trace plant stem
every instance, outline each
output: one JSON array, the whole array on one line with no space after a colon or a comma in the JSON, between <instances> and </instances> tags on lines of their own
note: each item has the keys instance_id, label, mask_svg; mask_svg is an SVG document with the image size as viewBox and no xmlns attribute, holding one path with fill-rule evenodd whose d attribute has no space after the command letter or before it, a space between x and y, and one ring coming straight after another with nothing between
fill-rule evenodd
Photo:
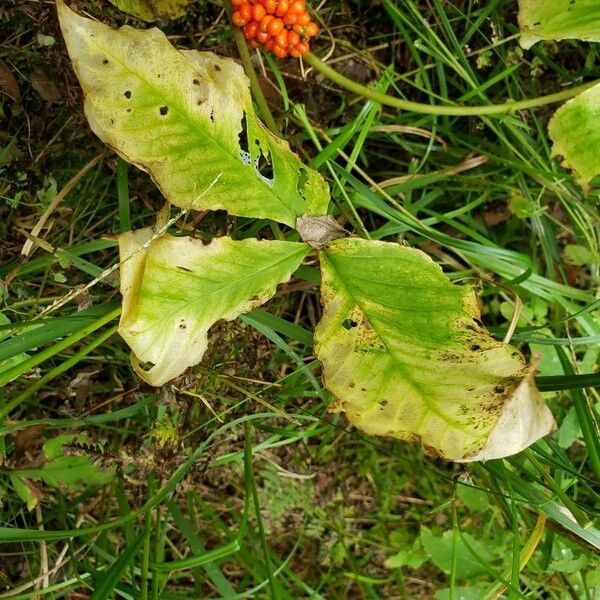
<instances>
[{"instance_id":1,"label":"plant stem","mask_svg":"<svg viewBox=\"0 0 600 600\"><path fill-rule=\"evenodd\" d=\"M245 40L241 31L238 27L233 27L235 42L246 74L250 80L252 95L258 107L262 119L270 131L279 137L279 130L271 112L253 67L251 57ZM230 0L224 0L224 6L229 17L231 20L232 8Z\"/></svg>"},{"instance_id":2,"label":"plant stem","mask_svg":"<svg viewBox=\"0 0 600 600\"><path fill-rule=\"evenodd\" d=\"M584 528L590 526L590 520L583 510L581 510L574 500L570 498L567 494L553 478L550 474L537 459L529 447L523 453L527 458L531 464L541 476L545 482L547 486L557 497L561 499L564 505L570 512L579 525Z\"/></svg>"},{"instance_id":3,"label":"plant stem","mask_svg":"<svg viewBox=\"0 0 600 600\"><path fill-rule=\"evenodd\" d=\"M387 106L399 109L423 114L470 117L475 116L494 115L535 108L564 101L571 98L596 85L598 80L570 88L563 91L548 95L520 101L510 101L500 104L493 104L485 106L438 105L424 104L393 97L376 91L347 78L309 52L303 55L303 60L317 71L335 83L351 92Z\"/></svg>"}]
</instances>

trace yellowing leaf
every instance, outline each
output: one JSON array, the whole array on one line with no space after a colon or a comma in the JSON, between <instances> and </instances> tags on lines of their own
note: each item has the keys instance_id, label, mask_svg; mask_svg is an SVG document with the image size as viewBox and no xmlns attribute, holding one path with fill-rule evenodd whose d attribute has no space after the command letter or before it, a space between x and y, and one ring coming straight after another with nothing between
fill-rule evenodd
<instances>
[{"instance_id":1,"label":"yellowing leaf","mask_svg":"<svg viewBox=\"0 0 600 600\"><path fill-rule=\"evenodd\" d=\"M518 19L521 32L520 44L525 48L529 48L537 42L543 40L579 39L586 41L600 41L600 0L519 0L519 14Z\"/></svg>"},{"instance_id":2,"label":"yellowing leaf","mask_svg":"<svg viewBox=\"0 0 600 600\"><path fill-rule=\"evenodd\" d=\"M142 20L151 22L161 19L174 19L184 15L191 0L111 0L109 1L123 11L133 15Z\"/></svg>"},{"instance_id":3,"label":"yellowing leaf","mask_svg":"<svg viewBox=\"0 0 600 600\"><path fill-rule=\"evenodd\" d=\"M231 320L263 303L275 293L277 284L288 280L309 250L306 244L280 241L259 241L252 239L234 241L229 238L216 238L207 246L200 240L166 235L155 239L151 228L119 235L120 256L122 261L121 278L121 292L123 296L123 309L119 332L133 350L132 361L136 372L150 384L158 386L181 374L186 368L200 362L208 344L207 332L212 325L221 319Z\"/></svg>"},{"instance_id":4,"label":"yellowing leaf","mask_svg":"<svg viewBox=\"0 0 600 600\"><path fill-rule=\"evenodd\" d=\"M62 31L75 69L85 94L85 113L94 132L128 161L149 172L168 200L176 206L200 210L224 209L235 215L272 219L293 226L300 215L325 215L329 199L327 184L318 173L304 166L285 141L276 138L259 122L253 110L248 80L240 66L230 59L220 58L209 52L177 51L158 29L139 31L127 26L116 31L100 23L78 16L59 0L57 4Z\"/></svg>"},{"instance_id":5,"label":"yellowing leaf","mask_svg":"<svg viewBox=\"0 0 600 600\"><path fill-rule=\"evenodd\" d=\"M325 385L338 398L334 410L343 410L354 425L368 433L421 442L432 453L456 461L483 460L505 456L518 452L553 429L554 421L532 380L532 374L523 357L515 348L494 340L481 326L475 295L471 287L452 285L438 266L422 252L395 244L354 239L335 240L321 255L324 316L316 331L317 356L323 364Z\"/></svg>"},{"instance_id":6,"label":"yellowing leaf","mask_svg":"<svg viewBox=\"0 0 600 600\"><path fill-rule=\"evenodd\" d=\"M586 191L590 180L600 172L600 154L598 150L600 142L600 85L597 85L568 101L556 111L549 124L549 133L553 143L553 155L561 158L563 166L573 169L575 177Z\"/></svg>"}]
</instances>

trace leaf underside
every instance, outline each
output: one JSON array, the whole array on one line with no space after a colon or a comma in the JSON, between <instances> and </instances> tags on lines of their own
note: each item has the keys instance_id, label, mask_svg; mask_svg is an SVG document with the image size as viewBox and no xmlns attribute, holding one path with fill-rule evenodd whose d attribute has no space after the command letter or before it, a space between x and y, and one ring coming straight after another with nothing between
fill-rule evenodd
<instances>
[{"instance_id":1,"label":"leaf underside","mask_svg":"<svg viewBox=\"0 0 600 600\"><path fill-rule=\"evenodd\" d=\"M134 16L142 20L150 22L161 19L174 19L183 16L186 12L191 0L110 0L117 8Z\"/></svg>"},{"instance_id":2,"label":"leaf underside","mask_svg":"<svg viewBox=\"0 0 600 600\"><path fill-rule=\"evenodd\" d=\"M475 294L471 288L451 284L438 266L422 252L395 244L354 239L335 240L321 255L324 316L316 331L317 356L323 364L325 385L338 398L334 410L343 410L354 425L368 433L421 442L430 453L458 461L491 459L516 453L553 429L554 421L532 380L532 374L519 350L495 340L481 327Z\"/></svg>"},{"instance_id":3,"label":"leaf underside","mask_svg":"<svg viewBox=\"0 0 600 600\"><path fill-rule=\"evenodd\" d=\"M553 40L576 39L595 42L600 40L600 0L519 0L519 12L518 21L521 32L520 43L522 47L527 48L542 40Z\"/></svg>"},{"instance_id":4,"label":"leaf underside","mask_svg":"<svg viewBox=\"0 0 600 600\"><path fill-rule=\"evenodd\" d=\"M235 215L271 219L293 226L300 215L325 215L329 199L328 187L320 174L304 165L284 141L273 136L258 120L253 110L248 81L241 66L230 59L219 57L209 52L177 51L159 29L139 31L127 26L117 30L78 15L69 9L59 0L57 4L60 23L71 59L85 95L85 113L93 131L126 160L149 172L167 199L177 207L204 210L224 209Z\"/></svg>"},{"instance_id":5,"label":"leaf underside","mask_svg":"<svg viewBox=\"0 0 600 600\"><path fill-rule=\"evenodd\" d=\"M208 329L220 319L231 320L268 300L275 293L277 284L287 281L300 264L310 248L305 244L280 241L260 241L253 239L234 241L229 238L215 238L207 245L196 239L166 235L153 239L153 230L148 228L119 235L123 305L119 331L132 350L132 363L137 373L151 385L159 386L179 375L187 368L200 362L208 345Z\"/></svg>"},{"instance_id":6,"label":"leaf underside","mask_svg":"<svg viewBox=\"0 0 600 600\"><path fill-rule=\"evenodd\" d=\"M591 179L600 173L600 154L598 150L600 143L600 85L596 85L567 102L556 111L549 124L549 133L553 143L553 155L561 158L563 166L573 169L575 175L582 187L586 190Z\"/></svg>"}]
</instances>

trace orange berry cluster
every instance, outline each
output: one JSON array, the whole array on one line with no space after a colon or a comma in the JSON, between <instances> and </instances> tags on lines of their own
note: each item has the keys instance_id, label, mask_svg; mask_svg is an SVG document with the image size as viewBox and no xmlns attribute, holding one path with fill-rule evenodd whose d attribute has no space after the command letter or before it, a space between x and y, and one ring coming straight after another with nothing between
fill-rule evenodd
<instances>
[{"instance_id":1,"label":"orange berry cluster","mask_svg":"<svg viewBox=\"0 0 600 600\"><path fill-rule=\"evenodd\" d=\"M305 0L232 0L233 10L232 21L234 25L243 29L244 37L253 48L263 47L279 58L290 56L297 58L309 51L309 40L317 34L319 29L316 23L312 22L306 9Z\"/></svg>"}]
</instances>

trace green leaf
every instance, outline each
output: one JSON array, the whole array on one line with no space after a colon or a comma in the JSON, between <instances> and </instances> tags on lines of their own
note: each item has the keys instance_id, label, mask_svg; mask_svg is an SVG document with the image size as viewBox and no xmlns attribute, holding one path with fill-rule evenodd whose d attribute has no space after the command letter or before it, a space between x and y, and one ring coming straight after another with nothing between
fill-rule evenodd
<instances>
[{"instance_id":1,"label":"green leaf","mask_svg":"<svg viewBox=\"0 0 600 600\"><path fill-rule=\"evenodd\" d=\"M582 266L590 264L598 264L600 261L600 256L595 252L585 246L569 244L564 247L564 254L566 262L579 266Z\"/></svg>"},{"instance_id":2,"label":"green leaf","mask_svg":"<svg viewBox=\"0 0 600 600\"><path fill-rule=\"evenodd\" d=\"M552 571L556 571L564 573L574 573L579 571L586 566L588 561L586 556L583 554L576 559L568 560L556 560L551 562L548 568Z\"/></svg>"},{"instance_id":3,"label":"green leaf","mask_svg":"<svg viewBox=\"0 0 600 600\"><path fill-rule=\"evenodd\" d=\"M428 556L421 548L404 548L397 553L387 558L384 562L384 566L389 569L400 568L406 566L413 569L417 569L427 560Z\"/></svg>"},{"instance_id":4,"label":"green leaf","mask_svg":"<svg viewBox=\"0 0 600 600\"><path fill-rule=\"evenodd\" d=\"M527 48L542 40L580 39L586 41L600 41L600 0L519 0L519 14L518 19L521 32L520 43L522 47Z\"/></svg>"},{"instance_id":5,"label":"green leaf","mask_svg":"<svg viewBox=\"0 0 600 600\"><path fill-rule=\"evenodd\" d=\"M596 85L567 102L556 111L549 124L549 133L553 143L553 155L559 157L565 167L573 170L575 176L586 192L590 180L600 172L600 154L597 150L600 140L600 85Z\"/></svg>"},{"instance_id":6,"label":"green leaf","mask_svg":"<svg viewBox=\"0 0 600 600\"><path fill-rule=\"evenodd\" d=\"M85 111L92 130L126 160L149 172L169 201L179 207L199 210L224 209L235 215L272 219L293 226L301 215L325 215L329 201L328 185L317 172L305 166L284 141L273 136L258 120L253 110L248 80L239 64L208 52L178 51L158 29L139 31L126 26L116 31L100 23L78 16L60 1L57 5L62 31L75 69L85 94Z\"/></svg>"},{"instance_id":7,"label":"green leaf","mask_svg":"<svg viewBox=\"0 0 600 600\"><path fill-rule=\"evenodd\" d=\"M150 22L167 19L173 19L184 16L191 0L110 0L111 3L121 10L130 14L142 20Z\"/></svg>"},{"instance_id":8,"label":"green leaf","mask_svg":"<svg viewBox=\"0 0 600 600\"><path fill-rule=\"evenodd\" d=\"M254 239L234 241L229 238L216 238L206 246L202 241L186 237L177 238L167 235L153 239L153 230L150 228L119 235L120 254L122 263L121 278L121 290L123 297L123 309L119 332L133 350L132 363L138 374L150 384L158 386L181 374L186 368L200 362L208 344L207 331L219 319L233 320L242 313L262 304L275 293L277 284L287 281L310 249L306 244L280 241L258 241ZM152 363L146 370L141 363Z\"/></svg>"},{"instance_id":9,"label":"green leaf","mask_svg":"<svg viewBox=\"0 0 600 600\"><path fill-rule=\"evenodd\" d=\"M489 496L487 493L482 490L466 485L460 485L460 481L456 489L458 498L472 511L485 511L491 507Z\"/></svg>"},{"instance_id":10,"label":"green leaf","mask_svg":"<svg viewBox=\"0 0 600 600\"><path fill-rule=\"evenodd\" d=\"M451 589L449 588L445 588L438 590L435 594L435 600L480 600L486 597L486 591L489 586L485 585L479 586L467 586L469 587L456 586Z\"/></svg>"},{"instance_id":11,"label":"green leaf","mask_svg":"<svg viewBox=\"0 0 600 600\"><path fill-rule=\"evenodd\" d=\"M34 480L41 480L50 485L56 487L60 485L71 485L83 483L92 483L96 485L106 483L111 479L113 475L111 471L102 469L92 463L88 456L60 456L45 463L41 468L31 469L20 469L13 472L17 475L30 478Z\"/></svg>"},{"instance_id":12,"label":"green leaf","mask_svg":"<svg viewBox=\"0 0 600 600\"><path fill-rule=\"evenodd\" d=\"M24 479L18 475L14 474L10 474L10 480L13 487L18 496L26 503L28 510L33 510L37 505L40 499L39 491L34 488Z\"/></svg>"},{"instance_id":13,"label":"green leaf","mask_svg":"<svg viewBox=\"0 0 600 600\"><path fill-rule=\"evenodd\" d=\"M430 452L452 460L486 460L516 453L553 429L554 421L533 383L532 370L526 366L524 358L515 348L492 339L481 325L475 294L470 287L450 284L438 265L422 252L395 244L356 239L335 240L321 255L324 316L316 331L316 354L323 364L325 385L338 399L333 410L344 410L352 423L367 433L421 442Z\"/></svg>"},{"instance_id":14,"label":"green leaf","mask_svg":"<svg viewBox=\"0 0 600 600\"><path fill-rule=\"evenodd\" d=\"M445 531L442 536L435 536L429 529L422 527L420 535L421 543L434 564L448 575L452 569L453 547L454 543L452 531ZM475 558L461 537L457 537L455 550L456 554L456 576L459 580L470 579L480 574L487 572L485 567ZM467 533L462 534L470 547L485 561L490 562L494 560L494 556L490 553L484 545Z\"/></svg>"}]
</instances>

